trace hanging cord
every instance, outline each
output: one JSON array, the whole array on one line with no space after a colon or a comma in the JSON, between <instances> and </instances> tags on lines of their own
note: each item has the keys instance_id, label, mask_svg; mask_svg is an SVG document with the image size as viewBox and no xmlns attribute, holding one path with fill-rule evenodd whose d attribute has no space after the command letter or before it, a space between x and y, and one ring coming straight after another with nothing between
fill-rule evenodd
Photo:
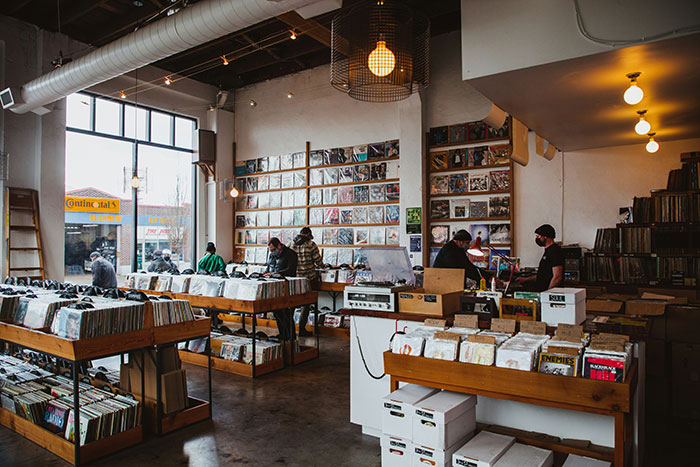
<instances>
[{"instance_id":1,"label":"hanging cord","mask_svg":"<svg viewBox=\"0 0 700 467\"><path fill-rule=\"evenodd\" d=\"M693 32L700 30L700 25L697 24L681 28L668 31L651 36L645 36L635 39L622 39L618 40L598 38L589 33L586 28L583 21L579 0L573 0L575 8L576 14L577 25L580 32L585 38L593 42L605 45L613 46L621 46L654 41L671 36Z\"/></svg>"},{"instance_id":2,"label":"hanging cord","mask_svg":"<svg viewBox=\"0 0 700 467\"><path fill-rule=\"evenodd\" d=\"M359 351L365 370L370 377L376 380L380 380L386 376L386 373L383 373L379 376L375 376L368 367L364 355L358 333L357 329L356 320L352 320L358 346ZM390 340L390 344L392 342L394 337L398 332L394 332Z\"/></svg>"}]
</instances>

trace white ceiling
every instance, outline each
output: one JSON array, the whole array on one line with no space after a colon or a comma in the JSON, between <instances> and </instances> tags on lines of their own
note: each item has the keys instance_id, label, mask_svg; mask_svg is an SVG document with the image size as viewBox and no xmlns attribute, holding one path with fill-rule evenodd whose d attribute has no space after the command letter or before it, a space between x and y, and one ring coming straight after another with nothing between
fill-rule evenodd
<instances>
[{"instance_id":1,"label":"white ceiling","mask_svg":"<svg viewBox=\"0 0 700 467\"><path fill-rule=\"evenodd\" d=\"M466 81L501 108L515 116L531 129L563 151L645 143L647 138L636 134L633 129L638 119L637 110L647 110L647 118L659 142L700 137L700 33L688 36L619 49L593 55L488 76ZM624 103L623 94L629 84L626 73L642 72L638 82L645 94L641 102L634 106Z\"/></svg>"}]
</instances>

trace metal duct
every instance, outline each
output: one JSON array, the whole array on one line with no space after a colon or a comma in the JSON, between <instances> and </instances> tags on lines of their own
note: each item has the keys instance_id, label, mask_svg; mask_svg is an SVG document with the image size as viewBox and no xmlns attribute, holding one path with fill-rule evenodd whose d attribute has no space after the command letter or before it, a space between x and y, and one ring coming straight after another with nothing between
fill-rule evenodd
<instances>
[{"instance_id":1,"label":"metal duct","mask_svg":"<svg viewBox=\"0 0 700 467\"><path fill-rule=\"evenodd\" d=\"M172 15L142 28L23 85L21 89L22 101L10 109L17 113L25 113L74 93L162 59L270 18L317 2L319 0L210 0L199 2Z\"/></svg>"}]
</instances>

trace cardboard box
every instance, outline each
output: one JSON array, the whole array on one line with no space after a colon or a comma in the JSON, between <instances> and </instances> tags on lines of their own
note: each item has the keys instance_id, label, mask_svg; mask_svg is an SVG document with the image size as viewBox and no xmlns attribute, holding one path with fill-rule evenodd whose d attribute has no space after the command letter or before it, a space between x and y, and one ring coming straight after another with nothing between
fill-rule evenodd
<instances>
[{"instance_id":1,"label":"cardboard box","mask_svg":"<svg viewBox=\"0 0 700 467\"><path fill-rule=\"evenodd\" d=\"M455 451L474 436L474 432L470 432L467 436L460 440L451 447L445 450L441 450L428 446L413 444L412 465L414 467L424 467L427 465L434 467L450 467L452 464L452 457Z\"/></svg>"},{"instance_id":2,"label":"cardboard box","mask_svg":"<svg viewBox=\"0 0 700 467\"><path fill-rule=\"evenodd\" d=\"M449 316L460 310L460 298L464 292L464 279L465 271L461 269L427 268L424 271L424 279L423 288L403 292L399 292L399 306L398 311L402 313L421 314L435 316Z\"/></svg>"},{"instance_id":3,"label":"cardboard box","mask_svg":"<svg viewBox=\"0 0 700 467\"><path fill-rule=\"evenodd\" d=\"M667 341L693 343L700 344L700 334L698 331L700 328L700 306L686 305L672 305L667 307L666 316L665 338Z\"/></svg>"},{"instance_id":4,"label":"cardboard box","mask_svg":"<svg viewBox=\"0 0 700 467\"><path fill-rule=\"evenodd\" d=\"M413 415L413 405L438 392L436 389L413 384L408 384L393 392L385 396L382 400L382 432L398 438L412 439Z\"/></svg>"},{"instance_id":5,"label":"cardboard box","mask_svg":"<svg viewBox=\"0 0 700 467\"><path fill-rule=\"evenodd\" d=\"M560 287L547 290L541 293L541 320L545 322L550 326L558 326L560 323L577 325L583 323L586 318L586 289L570 288L562 288Z\"/></svg>"},{"instance_id":6,"label":"cardboard box","mask_svg":"<svg viewBox=\"0 0 700 467\"><path fill-rule=\"evenodd\" d=\"M586 311L589 312L617 313L621 311L624 305L625 301L617 298L607 298L603 295L594 299L590 299L586 300Z\"/></svg>"},{"instance_id":7,"label":"cardboard box","mask_svg":"<svg viewBox=\"0 0 700 467\"><path fill-rule=\"evenodd\" d=\"M611 466L610 462L600 460L587 457L570 454L566 459L562 467L609 467Z\"/></svg>"},{"instance_id":8,"label":"cardboard box","mask_svg":"<svg viewBox=\"0 0 700 467\"><path fill-rule=\"evenodd\" d=\"M687 297L676 297L668 295L662 295L653 293L645 292L638 298L627 300L625 307L625 313L629 315L646 316L664 315L667 305L680 305L687 304Z\"/></svg>"},{"instance_id":9,"label":"cardboard box","mask_svg":"<svg viewBox=\"0 0 700 467\"><path fill-rule=\"evenodd\" d=\"M382 434L380 443L381 449L381 467L406 467L410 466L412 461L413 443L408 439L394 437L387 434Z\"/></svg>"},{"instance_id":10,"label":"cardboard box","mask_svg":"<svg viewBox=\"0 0 700 467\"><path fill-rule=\"evenodd\" d=\"M514 443L495 464L495 467L551 467L553 464L553 451L519 443Z\"/></svg>"},{"instance_id":11,"label":"cardboard box","mask_svg":"<svg viewBox=\"0 0 700 467\"><path fill-rule=\"evenodd\" d=\"M481 432L460 448L453 455L453 467L492 467L515 442L514 437L483 431Z\"/></svg>"},{"instance_id":12,"label":"cardboard box","mask_svg":"<svg viewBox=\"0 0 700 467\"><path fill-rule=\"evenodd\" d=\"M414 406L413 419L413 443L428 446L441 450L446 450L475 430L476 426L475 412L476 396L448 391L442 391L423 400Z\"/></svg>"}]
</instances>

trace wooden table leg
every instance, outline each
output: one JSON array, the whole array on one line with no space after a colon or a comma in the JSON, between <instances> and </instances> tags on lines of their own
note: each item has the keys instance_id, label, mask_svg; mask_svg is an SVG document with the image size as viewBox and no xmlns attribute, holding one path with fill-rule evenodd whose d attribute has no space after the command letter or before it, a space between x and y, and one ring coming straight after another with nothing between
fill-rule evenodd
<instances>
[{"instance_id":1,"label":"wooden table leg","mask_svg":"<svg viewBox=\"0 0 700 467\"><path fill-rule=\"evenodd\" d=\"M391 376L390 383L390 387L391 393L399 388L399 380L397 379L393 376Z\"/></svg>"},{"instance_id":2,"label":"wooden table leg","mask_svg":"<svg viewBox=\"0 0 700 467\"><path fill-rule=\"evenodd\" d=\"M625 426L626 418L624 413L616 413L614 416L614 429L615 435L614 450L614 467L625 467Z\"/></svg>"}]
</instances>

